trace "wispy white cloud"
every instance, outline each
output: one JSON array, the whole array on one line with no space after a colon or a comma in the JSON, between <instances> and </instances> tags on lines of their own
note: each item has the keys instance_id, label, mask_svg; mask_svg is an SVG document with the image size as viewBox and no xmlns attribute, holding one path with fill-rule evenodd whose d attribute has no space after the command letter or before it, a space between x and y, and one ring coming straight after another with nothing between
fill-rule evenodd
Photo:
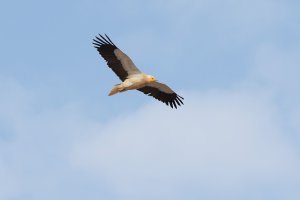
<instances>
[{"instance_id":1,"label":"wispy white cloud","mask_svg":"<svg viewBox=\"0 0 300 200\"><path fill-rule=\"evenodd\" d=\"M289 143L282 128L278 122L278 115L276 108L268 97L261 93L245 93L240 91L218 92L204 94L188 94L185 108L175 112L159 108L160 105L151 105L137 113L113 122L104 129L100 135L95 136L84 142L80 142L73 153L72 158L75 166L101 177L105 177L118 193L120 199L161 199L165 198L180 199L188 192L192 193L194 198L206 196L207 200L222 197L226 199L240 199L251 186L253 194L267 198L269 194L266 190L270 187L276 190L289 185L293 186L300 181L300 174L296 171L300 164L296 149ZM283 198L289 193L284 188L279 195ZM299 195L297 191L293 191L294 195Z\"/></svg>"},{"instance_id":2,"label":"wispy white cloud","mask_svg":"<svg viewBox=\"0 0 300 200\"><path fill-rule=\"evenodd\" d=\"M99 129L99 124L86 119L80 110L80 105L76 105L71 103L59 108L36 109L41 105L36 105L41 97L20 85L17 81L3 78L0 84L0 91L3 96L0 101L0 106L1 110L0 117L1 126L0 139L0 173L1 177L0 182L0 199L66 199L66 197L82 199L82 196L76 195L69 191L83 187L79 180L85 179L80 175L73 172L68 161L68 155L74 141L86 137L95 130ZM72 181L78 180L78 183ZM6 127L4 131L2 127Z\"/></svg>"},{"instance_id":3,"label":"wispy white cloud","mask_svg":"<svg viewBox=\"0 0 300 200\"><path fill-rule=\"evenodd\" d=\"M300 61L299 57L300 49L297 47L282 47L274 45L267 43L269 44L261 44L257 49L253 60L253 64L249 72L245 82L256 89L263 88L266 90L276 103L280 110L281 123L287 128L290 135L300 136L299 128L299 121L296 115L299 115L300 100L300 96L298 92L300 89L300 80L298 76L300 72L299 65Z\"/></svg>"},{"instance_id":4,"label":"wispy white cloud","mask_svg":"<svg viewBox=\"0 0 300 200\"><path fill-rule=\"evenodd\" d=\"M1 119L5 119L10 124L12 137L8 140L1 140L0 169L2 175L0 197L4 199L15 198L44 199L51 198L62 199L67 198L79 199L91 192L106 199L163 199L167 198L180 199L184 197L214 199L240 199L249 196L256 199L272 199L271 196L275 196L279 199L297 199L300 195L297 188L300 180L298 169L300 164L299 151L290 137L286 135L286 127L281 117L281 112L272 91L267 87L252 87L256 80L253 73L244 83L231 89L217 89L204 92L194 91L188 92L182 91L185 95L185 106L177 110L173 110L155 101L135 112L117 117L107 123L102 124L87 117L81 105L71 103L60 108L35 110L35 103L39 97L14 81L2 81L1 93L7 97L1 100L2 109L7 111L1 113ZM298 115L296 111L289 117L296 122ZM299 123L294 123L295 128L299 129ZM16 110L14 104L19 106Z\"/></svg>"}]
</instances>

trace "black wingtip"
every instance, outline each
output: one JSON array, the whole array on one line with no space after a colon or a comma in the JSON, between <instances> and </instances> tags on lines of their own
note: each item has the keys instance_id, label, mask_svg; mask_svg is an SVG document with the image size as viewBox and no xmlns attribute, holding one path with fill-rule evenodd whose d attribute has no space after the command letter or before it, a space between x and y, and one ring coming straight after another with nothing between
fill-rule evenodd
<instances>
[{"instance_id":1,"label":"black wingtip","mask_svg":"<svg viewBox=\"0 0 300 200\"><path fill-rule=\"evenodd\" d=\"M98 35L94 37L97 38L92 40L100 46L103 45L111 45L117 48L116 46L112 41L107 35L108 34L103 34L106 36L104 37L103 35L99 34Z\"/></svg>"},{"instance_id":2,"label":"black wingtip","mask_svg":"<svg viewBox=\"0 0 300 200\"><path fill-rule=\"evenodd\" d=\"M105 34L106 37L112 45L116 46L108 36L109 35Z\"/></svg>"}]
</instances>

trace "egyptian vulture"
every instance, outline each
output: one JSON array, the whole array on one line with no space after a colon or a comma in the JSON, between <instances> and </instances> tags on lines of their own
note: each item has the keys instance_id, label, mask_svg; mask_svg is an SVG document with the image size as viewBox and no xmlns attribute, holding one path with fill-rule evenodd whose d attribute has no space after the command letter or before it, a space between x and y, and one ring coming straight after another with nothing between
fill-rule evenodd
<instances>
[{"instance_id":1,"label":"egyptian vulture","mask_svg":"<svg viewBox=\"0 0 300 200\"><path fill-rule=\"evenodd\" d=\"M93 41L94 46L102 57L104 58L108 65L121 80L123 82L114 86L109 94L109 96L113 95L117 93L135 89L142 92L147 95L151 96L160 101L166 104L171 106L171 108L177 108L177 106L181 106L184 98L175 93L171 88L164 84L157 81L155 77L150 75L145 74L139 70L129 57L118 48L105 33L106 38L99 34L99 37L96 37Z\"/></svg>"}]
</instances>

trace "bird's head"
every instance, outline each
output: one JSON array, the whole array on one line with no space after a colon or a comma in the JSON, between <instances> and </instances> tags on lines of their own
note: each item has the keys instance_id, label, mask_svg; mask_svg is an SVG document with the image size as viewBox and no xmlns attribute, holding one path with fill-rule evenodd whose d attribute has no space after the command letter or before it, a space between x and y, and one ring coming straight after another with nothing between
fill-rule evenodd
<instances>
[{"instance_id":1,"label":"bird's head","mask_svg":"<svg viewBox=\"0 0 300 200\"><path fill-rule=\"evenodd\" d=\"M152 82L156 81L157 80L154 76L150 75L147 75L147 81Z\"/></svg>"}]
</instances>

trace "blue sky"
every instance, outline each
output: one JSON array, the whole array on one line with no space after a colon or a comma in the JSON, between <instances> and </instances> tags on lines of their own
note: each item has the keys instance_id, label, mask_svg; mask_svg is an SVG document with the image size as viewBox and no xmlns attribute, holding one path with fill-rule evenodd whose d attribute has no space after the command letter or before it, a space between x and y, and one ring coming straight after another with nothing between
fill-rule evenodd
<instances>
[{"instance_id":1,"label":"blue sky","mask_svg":"<svg viewBox=\"0 0 300 200\"><path fill-rule=\"evenodd\" d=\"M250 200L298 200L300 196L300 141L300 68L300 18L298 1L264 0L243 1L233 0L208 0L122 1L109 2L91 0L81 1L13 1L0 2L0 93L0 200L94 199L113 200L163 199ZM179 109L173 110L161 103L138 92L131 91L111 97L106 96L113 85L120 81L105 64L91 44L94 35L107 33L116 45L130 56L143 71L156 76L161 82L165 82L185 98L185 105Z\"/></svg>"}]
</instances>

